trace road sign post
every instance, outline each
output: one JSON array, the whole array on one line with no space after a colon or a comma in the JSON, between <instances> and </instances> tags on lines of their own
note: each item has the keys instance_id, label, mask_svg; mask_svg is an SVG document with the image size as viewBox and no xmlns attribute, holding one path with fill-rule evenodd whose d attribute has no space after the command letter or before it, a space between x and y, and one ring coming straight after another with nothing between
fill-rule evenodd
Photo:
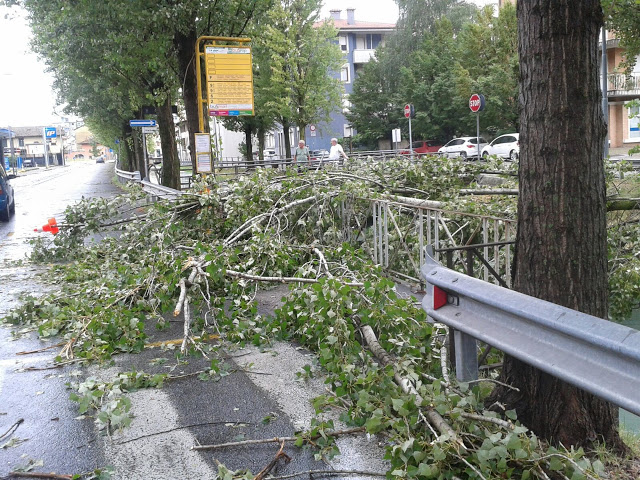
<instances>
[{"instance_id":1,"label":"road sign post","mask_svg":"<svg viewBox=\"0 0 640 480\"><path fill-rule=\"evenodd\" d=\"M480 133L479 118L479 112L483 110L485 106L485 97L481 94L473 94L469 100L469 107L472 112L476 113L477 133L477 160L480 160L480 138L479 131Z\"/></svg>"},{"instance_id":2,"label":"road sign post","mask_svg":"<svg viewBox=\"0 0 640 480\"><path fill-rule=\"evenodd\" d=\"M404 108L404 113L405 117L409 119L409 140L410 156L413 160L413 149L412 134L412 130L411 119L413 118L414 114L414 108L412 104L406 104Z\"/></svg>"}]
</instances>

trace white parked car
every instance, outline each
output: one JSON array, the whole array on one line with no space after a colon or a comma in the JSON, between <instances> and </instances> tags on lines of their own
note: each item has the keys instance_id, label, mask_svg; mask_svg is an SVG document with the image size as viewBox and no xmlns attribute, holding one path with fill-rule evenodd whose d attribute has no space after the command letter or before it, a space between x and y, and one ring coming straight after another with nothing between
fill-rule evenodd
<instances>
[{"instance_id":1,"label":"white parked car","mask_svg":"<svg viewBox=\"0 0 640 480\"><path fill-rule=\"evenodd\" d=\"M438 154L444 155L450 158L457 157L461 157L464 159L468 158L472 159L478 156L478 149L477 145L478 141L478 137L459 137L453 139L438 150ZM480 147L480 152L487 143L483 137L479 137Z\"/></svg>"},{"instance_id":2,"label":"white parked car","mask_svg":"<svg viewBox=\"0 0 640 480\"><path fill-rule=\"evenodd\" d=\"M519 157L519 133L513 133L509 134L505 134L497 137L488 145L482 149L482 157L485 158L491 155L496 155L515 162Z\"/></svg>"}]
</instances>

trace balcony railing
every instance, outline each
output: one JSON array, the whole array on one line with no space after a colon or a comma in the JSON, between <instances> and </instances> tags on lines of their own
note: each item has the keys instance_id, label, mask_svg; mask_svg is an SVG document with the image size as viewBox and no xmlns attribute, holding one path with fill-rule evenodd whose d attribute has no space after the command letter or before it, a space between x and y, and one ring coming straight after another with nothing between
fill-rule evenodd
<instances>
[{"instance_id":1,"label":"balcony railing","mask_svg":"<svg viewBox=\"0 0 640 480\"><path fill-rule=\"evenodd\" d=\"M630 94L635 93L640 94L640 74L638 73L627 75L618 73L608 75L608 91L610 96L613 92L618 93Z\"/></svg>"},{"instance_id":2,"label":"balcony railing","mask_svg":"<svg viewBox=\"0 0 640 480\"><path fill-rule=\"evenodd\" d=\"M367 63L374 57L375 51L374 49L355 49L353 52L353 60L355 64Z\"/></svg>"}]
</instances>

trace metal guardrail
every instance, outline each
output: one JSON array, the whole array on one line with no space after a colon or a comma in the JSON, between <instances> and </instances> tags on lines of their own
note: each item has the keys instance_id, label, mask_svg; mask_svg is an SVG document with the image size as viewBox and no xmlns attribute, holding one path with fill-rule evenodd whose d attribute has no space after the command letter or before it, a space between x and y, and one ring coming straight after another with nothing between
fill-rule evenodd
<instances>
[{"instance_id":1,"label":"metal guardrail","mask_svg":"<svg viewBox=\"0 0 640 480\"><path fill-rule=\"evenodd\" d=\"M118 178L121 183L126 183L130 181L139 182L141 181L141 176L139 171L132 172L121 170L115 167L115 172Z\"/></svg>"},{"instance_id":2,"label":"metal guardrail","mask_svg":"<svg viewBox=\"0 0 640 480\"><path fill-rule=\"evenodd\" d=\"M151 182L147 180L143 180L139 183L141 183L142 187L145 192L150 194L155 197L170 200L174 200L185 194L184 192L160 185Z\"/></svg>"},{"instance_id":3,"label":"metal guardrail","mask_svg":"<svg viewBox=\"0 0 640 480\"><path fill-rule=\"evenodd\" d=\"M421 269L428 286L422 305L428 316L455 329L456 376L463 381L477 379L477 353L476 338L522 361L640 416L640 331L529 296L449 270L429 256Z\"/></svg>"}]
</instances>

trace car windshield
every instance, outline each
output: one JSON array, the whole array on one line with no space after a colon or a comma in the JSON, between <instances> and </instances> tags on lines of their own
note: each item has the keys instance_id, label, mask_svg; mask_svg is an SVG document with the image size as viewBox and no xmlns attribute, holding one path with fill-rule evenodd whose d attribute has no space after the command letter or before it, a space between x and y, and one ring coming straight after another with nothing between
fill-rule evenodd
<instances>
[{"instance_id":1,"label":"car windshield","mask_svg":"<svg viewBox=\"0 0 640 480\"><path fill-rule=\"evenodd\" d=\"M473 144L477 144L478 138L476 137L472 137L474 138L468 139L469 143ZM486 142L483 137L479 137L480 143L486 143Z\"/></svg>"}]
</instances>

